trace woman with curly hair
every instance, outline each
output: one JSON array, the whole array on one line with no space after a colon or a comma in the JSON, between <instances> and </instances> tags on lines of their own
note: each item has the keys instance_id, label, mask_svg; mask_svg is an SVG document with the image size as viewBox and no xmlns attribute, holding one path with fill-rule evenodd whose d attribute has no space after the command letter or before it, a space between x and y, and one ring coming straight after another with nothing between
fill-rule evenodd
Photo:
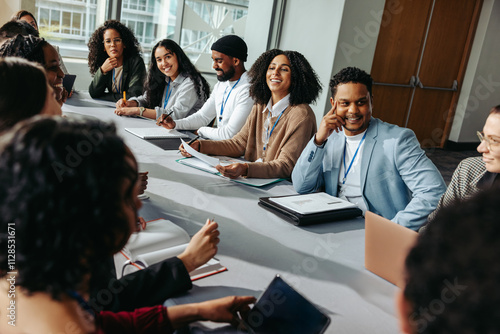
<instances>
[{"instance_id":1,"label":"woman with curly hair","mask_svg":"<svg viewBox=\"0 0 500 334\"><path fill-rule=\"evenodd\" d=\"M92 98L105 98L109 100L116 101L122 98L124 91L129 97L141 95L144 78L146 74L144 63L140 55L140 45L136 38L130 29L118 21L114 20L108 20L93 33L88 43L89 51L88 61L90 72L94 77L89 87L89 92Z\"/></svg>"},{"instance_id":2,"label":"woman with curly hair","mask_svg":"<svg viewBox=\"0 0 500 334\"><path fill-rule=\"evenodd\" d=\"M16 57L9 57L5 58L0 58L0 76L2 79L0 82L0 133L9 129L20 121L39 114L48 115L61 115L61 108L56 99L54 91L48 82L44 69L38 64Z\"/></svg>"},{"instance_id":3,"label":"woman with curly hair","mask_svg":"<svg viewBox=\"0 0 500 334\"><path fill-rule=\"evenodd\" d=\"M104 269L104 260L124 247L132 232L136 230L137 212L140 208L137 163L132 153L117 134L114 126L97 120L85 121L75 119L38 116L20 123L0 139L0 259L0 306L6 319L0 322L0 333L52 333L67 332L70 325L74 333L172 333L175 329L197 320L212 320L220 322L233 322L237 311L248 312L248 304L256 300L252 297L229 297L193 304L175 306L167 308L160 305L142 308L129 312L96 311L88 302L89 286L95 275Z\"/></svg>"},{"instance_id":4,"label":"woman with curly hair","mask_svg":"<svg viewBox=\"0 0 500 334\"><path fill-rule=\"evenodd\" d=\"M117 109L114 111L118 115L126 115L128 116L137 115L153 119L157 119L163 114L170 115L174 120L184 118L198 111L210 95L210 88L207 82L201 74L195 67L178 44L170 39L164 39L159 42L153 47L147 79L145 85L145 91L143 95L138 97L133 97L127 101L120 99L116 104Z\"/></svg>"},{"instance_id":5,"label":"woman with curly hair","mask_svg":"<svg viewBox=\"0 0 500 334\"><path fill-rule=\"evenodd\" d=\"M321 90L321 85L314 70L304 56L298 52L273 49L262 54L256 61L248 73L251 78L250 94L256 103L243 128L231 139L220 141L203 140L194 142L191 146L202 153L235 157L243 156L249 162L237 163L226 166L217 166L218 171L227 177L236 178L240 176L262 178L289 178L294 166L303 149L316 131L316 123L315 116L308 103L314 102ZM190 156L181 145L180 149L183 156Z\"/></svg>"}]
</instances>

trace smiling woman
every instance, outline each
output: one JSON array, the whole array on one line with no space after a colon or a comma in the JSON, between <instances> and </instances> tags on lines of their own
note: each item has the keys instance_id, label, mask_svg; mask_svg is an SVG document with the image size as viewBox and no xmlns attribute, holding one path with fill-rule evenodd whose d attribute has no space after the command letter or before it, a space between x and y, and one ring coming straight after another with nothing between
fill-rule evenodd
<instances>
[{"instance_id":1,"label":"smiling woman","mask_svg":"<svg viewBox=\"0 0 500 334\"><path fill-rule=\"evenodd\" d=\"M134 97L127 101L121 99L117 101L115 113L119 115L138 115L154 119L158 119L162 115L168 115L175 120L187 117L199 110L210 95L210 88L207 82L201 74L191 62L179 45L175 42L169 39L164 39L157 43L152 49L148 75L144 88L144 94L138 97Z\"/></svg>"},{"instance_id":2,"label":"smiling woman","mask_svg":"<svg viewBox=\"0 0 500 334\"><path fill-rule=\"evenodd\" d=\"M315 72L303 55L295 51L285 51L274 49L262 54L256 61L248 73L251 78L250 95L256 102L243 128L231 139L220 141L196 141L191 145L202 153L235 157L244 156L248 163L237 163L226 166L217 166L218 171L227 177L236 178L242 176L264 178L289 177L300 154L307 143L316 131L316 123L314 113L308 104L313 102L319 94L321 87ZM188 155L182 146L181 153Z\"/></svg>"},{"instance_id":3,"label":"smiling woman","mask_svg":"<svg viewBox=\"0 0 500 334\"><path fill-rule=\"evenodd\" d=\"M42 38L35 37L31 35L27 36L17 35L17 36L4 43L0 49L0 57L7 57L11 56L24 58L31 61L37 62L43 66L47 74L47 78L56 95L56 98L60 105L64 103L67 97L67 93L62 87L62 81L65 76L60 66L59 56L55 48Z\"/></svg>"},{"instance_id":4,"label":"smiling woman","mask_svg":"<svg viewBox=\"0 0 500 334\"><path fill-rule=\"evenodd\" d=\"M145 66L140 54L140 45L136 38L130 29L118 21L114 20L108 20L93 33L88 43L89 50L88 61L90 72L94 77L89 87L89 93L94 98L105 98L109 100L116 101L122 98L124 92L130 97L142 95L142 87L145 75Z\"/></svg>"},{"instance_id":5,"label":"smiling woman","mask_svg":"<svg viewBox=\"0 0 500 334\"><path fill-rule=\"evenodd\" d=\"M450 183L446 191L440 200L436 210L429 216L429 222L434 219L438 211L458 200L462 200L470 197L482 190L488 189L495 185L500 183L500 104L491 109L488 117L483 128L483 132L478 132L480 143L476 150L483 155L480 157L473 157L462 160L454 172Z\"/></svg>"}]
</instances>

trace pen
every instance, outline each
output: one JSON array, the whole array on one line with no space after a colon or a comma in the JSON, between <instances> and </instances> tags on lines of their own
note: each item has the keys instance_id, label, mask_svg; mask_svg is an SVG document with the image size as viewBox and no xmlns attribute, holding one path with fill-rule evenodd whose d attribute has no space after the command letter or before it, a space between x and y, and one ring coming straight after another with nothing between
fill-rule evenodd
<instances>
[{"instance_id":1,"label":"pen","mask_svg":"<svg viewBox=\"0 0 500 334\"><path fill-rule=\"evenodd\" d=\"M166 119L167 118L175 111L174 110L170 111L167 115L166 113L166 117L160 122L163 123L164 119L165 121Z\"/></svg>"},{"instance_id":2,"label":"pen","mask_svg":"<svg viewBox=\"0 0 500 334\"><path fill-rule=\"evenodd\" d=\"M191 145L192 143L198 139L199 139L200 136L198 134L197 136L188 142L187 141L187 145ZM176 153L180 153L180 149L179 151Z\"/></svg>"},{"instance_id":3,"label":"pen","mask_svg":"<svg viewBox=\"0 0 500 334\"><path fill-rule=\"evenodd\" d=\"M126 102L126 91L123 91L123 102Z\"/></svg>"}]
</instances>

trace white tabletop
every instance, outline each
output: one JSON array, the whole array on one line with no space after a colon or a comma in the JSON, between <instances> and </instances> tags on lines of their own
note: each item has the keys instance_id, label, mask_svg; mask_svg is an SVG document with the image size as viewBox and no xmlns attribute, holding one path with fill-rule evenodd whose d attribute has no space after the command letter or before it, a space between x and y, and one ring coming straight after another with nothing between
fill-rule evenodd
<instances>
[{"instance_id":1,"label":"white tabletop","mask_svg":"<svg viewBox=\"0 0 500 334\"><path fill-rule=\"evenodd\" d=\"M146 219L166 218L183 227L191 236L204 224L207 218L215 218L220 227L220 242L217 257L229 270L197 281L187 297L199 300L234 294L259 296L277 273L307 298L330 315L331 323L326 333L398 333L394 304L394 297L397 287L364 269L364 220L360 219L322 224L306 227L296 227L257 205L259 197L296 194L290 182L285 181L262 188L253 188L174 162L182 156L175 151L166 151L125 131L123 127L148 127L155 126L153 121L117 116L113 113L114 108L91 102L81 93L69 99L62 112L70 117L75 114L84 114L116 123L118 131L137 158L140 171L149 171L149 183L146 193L150 198L144 201L140 214ZM227 332L229 328L225 327L207 332ZM211 323L210 327L220 326Z\"/></svg>"}]
</instances>

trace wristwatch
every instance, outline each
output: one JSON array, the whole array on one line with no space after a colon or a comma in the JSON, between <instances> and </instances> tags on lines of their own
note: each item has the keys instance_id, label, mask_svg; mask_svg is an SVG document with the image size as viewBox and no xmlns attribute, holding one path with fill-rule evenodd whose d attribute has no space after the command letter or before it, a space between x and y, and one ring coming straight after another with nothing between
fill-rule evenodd
<instances>
[{"instance_id":1,"label":"wristwatch","mask_svg":"<svg viewBox=\"0 0 500 334\"><path fill-rule=\"evenodd\" d=\"M145 109L144 107L139 107L140 115L142 118L143 114L143 113Z\"/></svg>"}]
</instances>

